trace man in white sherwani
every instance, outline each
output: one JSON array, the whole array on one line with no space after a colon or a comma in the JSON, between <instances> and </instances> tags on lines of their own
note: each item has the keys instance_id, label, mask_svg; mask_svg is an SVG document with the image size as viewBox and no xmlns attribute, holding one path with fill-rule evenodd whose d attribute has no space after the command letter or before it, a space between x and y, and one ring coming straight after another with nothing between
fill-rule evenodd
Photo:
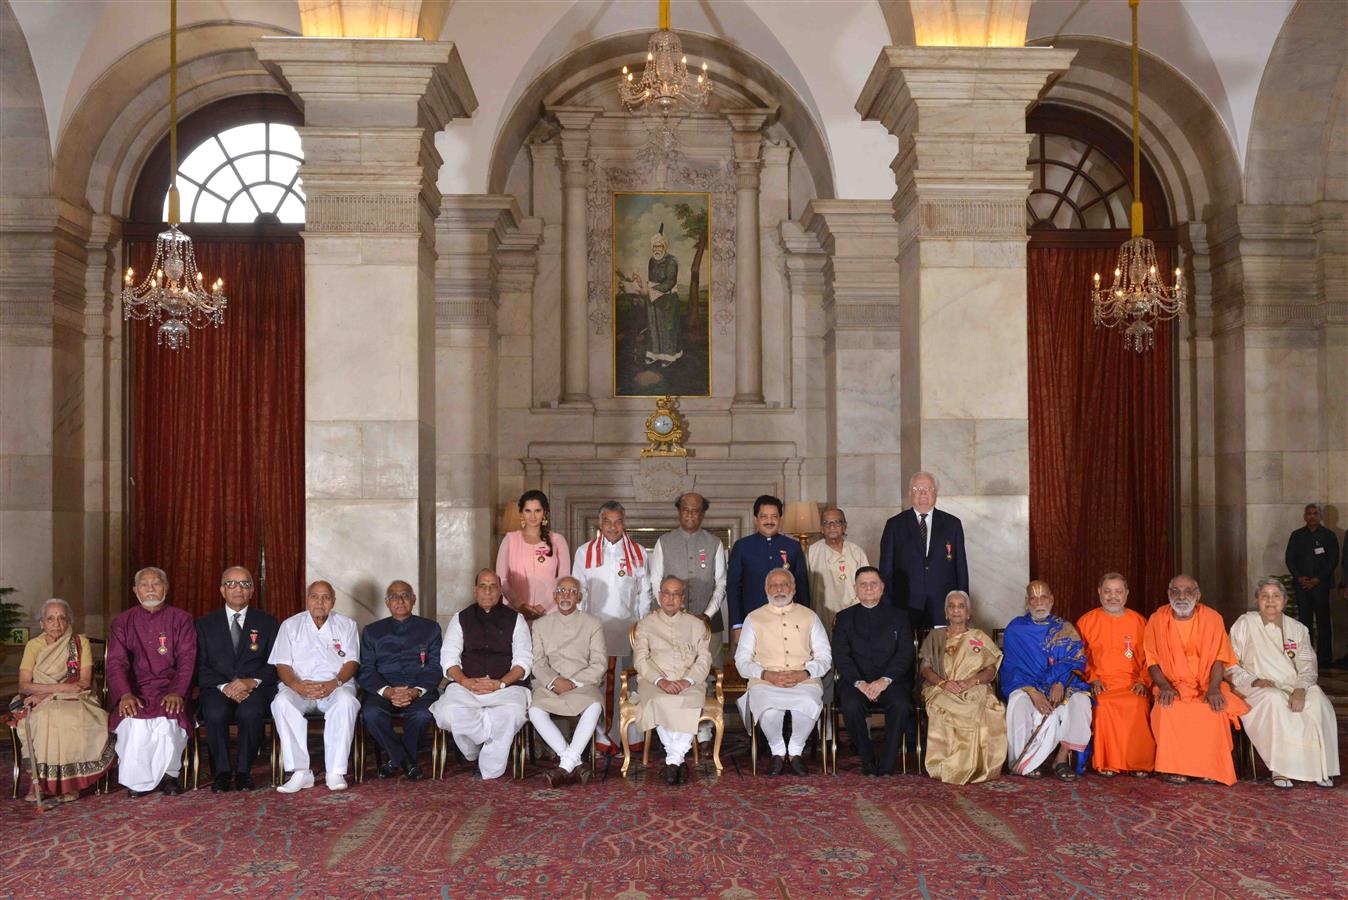
<instances>
[{"instance_id":1,"label":"man in white sherwani","mask_svg":"<svg viewBox=\"0 0 1348 900\"><path fill-rule=\"evenodd\" d=\"M748 690L738 701L740 713L747 724L749 711L763 732L771 750L770 775L780 775L787 763L798 776L808 772L799 756L822 711L822 678L832 669L831 647L822 621L810 608L794 603L795 575L787 568L769 571L764 583L768 603L752 611L745 619L734 656L738 672L749 680ZM791 734L789 746L783 736L786 713L791 713Z\"/></svg>"},{"instance_id":2,"label":"man in white sherwani","mask_svg":"<svg viewBox=\"0 0 1348 900\"><path fill-rule=\"evenodd\" d=\"M577 547L571 574L579 580L584 594L584 609L602 622L611 671L621 672L630 662L629 629L652 608L653 596L646 551L625 533L625 508L616 501L608 501L599 508L599 536ZM616 729L615 710L618 684L616 677L606 699L608 720ZM611 742L601 736L601 743L612 747Z\"/></svg>"},{"instance_id":3,"label":"man in white sherwani","mask_svg":"<svg viewBox=\"0 0 1348 900\"><path fill-rule=\"evenodd\" d=\"M357 622L333 611L335 591L327 581L313 581L306 593L306 610L281 622L268 663L277 667L279 687L270 709L280 738L284 768L293 774L277 791L290 794L315 786L309 756L307 712L320 711L324 718L325 785L332 791L346 790L347 764L360 705L353 679L359 664L359 642Z\"/></svg>"},{"instance_id":4,"label":"man in white sherwani","mask_svg":"<svg viewBox=\"0 0 1348 900\"><path fill-rule=\"evenodd\" d=\"M474 590L475 602L451 618L442 643L441 664L451 682L430 709L441 729L448 730L466 759L477 762L482 779L498 779L506 770L513 738L525 721L531 692L520 683L528 677L532 663L532 642L525 618L502 602L501 580L494 570L486 567L477 573Z\"/></svg>"},{"instance_id":5,"label":"man in white sherwani","mask_svg":"<svg viewBox=\"0 0 1348 900\"><path fill-rule=\"evenodd\" d=\"M668 574L660 582L659 607L638 623L633 647L640 707L638 728L643 732L654 727L665 750L665 782L672 785L684 782L684 761L691 748L706 696L706 680L711 667L710 628L705 620L684 610L686 585L680 578Z\"/></svg>"},{"instance_id":6,"label":"man in white sherwani","mask_svg":"<svg viewBox=\"0 0 1348 900\"><path fill-rule=\"evenodd\" d=\"M576 771L602 714L602 693L607 666L607 656L601 623L597 618L578 609L581 598L580 583L575 577L565 576L558 580L553 592L556 609L532 623L533 692L528 717L537 733L559 757L559 767L546 774L550 787L558 787L578 780L586 784L590 775L589 770ZM553 715L578 718L570 740L566 739L552 719Z\"/></svg>"}]
</instances>

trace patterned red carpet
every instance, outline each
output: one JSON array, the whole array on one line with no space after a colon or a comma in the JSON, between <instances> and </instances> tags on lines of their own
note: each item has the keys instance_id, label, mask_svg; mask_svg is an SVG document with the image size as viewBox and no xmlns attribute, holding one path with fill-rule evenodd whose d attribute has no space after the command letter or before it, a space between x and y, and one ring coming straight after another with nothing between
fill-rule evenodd
<instances>
[{"instance_id":1,"label":"patterned red carpet","mask_svg":"<svg viewBox=\"0 0 1348 900\"><path fill-rule=\"evenodd\" d=\"M667 897L764 898L847 897L1343 897L1348 876L1343 837L1348 826L1348 788L1275 791L1265 784L1172 787L1153 780L1083 778L1074 784L1014 779L955 789L916 775L866 780L855 774L776 778L738 776L730 765L721 779L701 778L673 789L655 781L622 782L615 765L607 781L554 792L538 779L482 783L459 767L442 783L366 782L338 795L321 787L290 798L265 789L254 793L129 799L122 790L39 813L18 800L0 803L5 852L0 860L0 897L184 897L218 893L265 897Z\"/></svg>"}]
</instances>

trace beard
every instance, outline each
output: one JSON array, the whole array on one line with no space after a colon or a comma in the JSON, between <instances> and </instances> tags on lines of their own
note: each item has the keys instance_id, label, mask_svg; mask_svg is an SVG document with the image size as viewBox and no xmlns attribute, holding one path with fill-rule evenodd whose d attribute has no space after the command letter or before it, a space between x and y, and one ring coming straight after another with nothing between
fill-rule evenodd
<instances>
[{"instance_id":1,"label":"beard","mask_svg":"<svg viewBox=\"0 0 1348 900\"><path fill-rule=\"evenodd\" d=\"M1042 622L1046 620L1051 613L1051 610L1045 610L1041 611L1037 610L1030 610L1029 613L1033 621L1038 622Z\"/></svg>"},{"instance_id":2,"label":"beard","mask_svg":"<svg viewBox=\"0 0 1348 900\"><path fill-rule=\"evenodd\" d=\"M164 597L152 599L139 599L140 604L147 609L154 609L159 607L164 601Z\"/></svg>"},{"instance_id":3,"label":"beard","mask_svg":"<svg viewBox=\"0 0 1348 900\"><path fill-rule=\"evenodd\" d=\"M1194 612L1197 604L1197 600L1187 600L1185 601L1172 601L1171 606L1174 613L1179 619L1188 619Z\"/></svg>"},{"instance_id":4,"label":"beard","mask_svg":"<svg viewBox=\"0 0 1348 900\"><path fill-rule=\"evenodd\" d=\"M788 605L792 602L794 595L790 593L774 594L769 596L769 601L771 605L780 607Z\"/></svg>"}]
</instances>

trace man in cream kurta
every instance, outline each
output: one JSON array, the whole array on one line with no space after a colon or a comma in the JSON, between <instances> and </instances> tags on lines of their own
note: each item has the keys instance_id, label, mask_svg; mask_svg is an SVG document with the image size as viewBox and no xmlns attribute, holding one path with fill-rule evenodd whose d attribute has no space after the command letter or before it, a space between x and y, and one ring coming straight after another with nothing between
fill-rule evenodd
<instances>
[{"instance_id":1,"label":"man in cream kurta","mask_svg":"<svg viewBox=\"0 0 1348 900\"><path fill-rule=\"evenodd\" d=\"M738 702L741 717L748 723L750 711L767 740L772 754L769 774L780 775L787 760L796 775L807 774L800 754L819 717L823 702L821 678L832 669L831 647L823 623L812 610L794 603L795 577L789 569L775 569L766 576L764 589L769 603L752 611L745 619L734 656L738 673L750 680L748 689ZM783 728L787 712L792 715L790 744L783 739Z\"/></svg>"},{"instance_id":2,"label":"man in cream kurta","mask_svg":"<svg viewBox=\"0 0 1348 900\"><path fill-rule=\"evenodd\" d=\"M835 506L822 511L821 528L825 539L810 546L807 552L807 564L810 580L810 594L816 613L821 617L829 634L832 633L837 614L858 602L854 585L858 570L869 565L866 553L859 545L845 539L847 528L846 514Z\"/></svg>"},{"instance_id":3,"label":"man in cream kurta","mask_svg":"<svg viewBox=\"0 0 1348 900\"><path fill-rule=\"evenodd\" d=\"M1281 583L1272 578L1260 581L1256 598L1259 610L1245 613L1231 626L1230 638L1239 663L1226 669L1226 676L1251 709L1240 718L1245 730L1271 772L1275 787L1290 788L1293 781L1308 781L1332 789L1332 778L1340 773L1337 727L1333 706L1317 683L1318 675L1317 657L1308 628L1297 620L1283 615L1287 597Z\"/></svg>"},{"instance_id":4,"label":"man in cream kurta","mask_svg":"<svg viewBox=\"0 0 1348 900\"><path fill-rule=\"evenodd\" d=\"M581 597L580 582L570 575L558 580L553 592L555 611L534 621L532 628L533 656L533 693L528 716L537 733L559 757L559 768L548 773L549 786L557 787L576 780L576 769L602 715L602 691L607 662L602 626L597 618L578 609ZM567 741L552 720L552 715L579 717L571 738ZM588 781L590 772L584 769L578 777L583 784Z\"/></svg>"},{"instance_id":5,"label":"man in cream kurta","mask_svg":"<svg viewBox=\"0 0 1348 900\"><path fill-rule=\"evenodd\" d=\"M691 747L706 697L706 680L711 667L710 628L704 620L685 611L685 584L677 576L667 575L660 582L659 608L638 623L634 643L634 660L639 679L638 686L640 713L637 726L642 732L654 727L665 750L665 780L668 785L684 781L684 760Z\"/></svg>"}]
</instances>

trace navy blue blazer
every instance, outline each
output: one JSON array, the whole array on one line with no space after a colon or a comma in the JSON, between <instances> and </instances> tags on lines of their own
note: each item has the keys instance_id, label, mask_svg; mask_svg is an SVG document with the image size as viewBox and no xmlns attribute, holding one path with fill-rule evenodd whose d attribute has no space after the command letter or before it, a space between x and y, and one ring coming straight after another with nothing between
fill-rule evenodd
<instances>
[{"instance_id":1,"label":"navy blue blazer","mask_svg":"<svg viewBox=\"0 0 1348 900\"><path fill-rule=\"evenodd\" d=\"M423 688L433 699L437 694L443 672L440 667L442 635L437 622L413 614L401 623L391 617L378 620L365 628L360 640L360 665L357 671L357 683L368 693L376 693L388 686L411 686Z\"/></svg>"},{"instance_id":2,"label":"navy blue blazer","mask_svg":"<svg viewBox=\"0 0 1348 900\"><path fill-rule=\"evenodd\" d=\"M968 591L969 582L962 524L959 518L934 508L928 520L930 533L929 552L925 552L920 536L917 513L911 507L887 520L882 537L879 567L890 603L913 610L924 611L929 625L945 625L944 602L946 594L953 590Z\"/></svg>"}]
</instances>

